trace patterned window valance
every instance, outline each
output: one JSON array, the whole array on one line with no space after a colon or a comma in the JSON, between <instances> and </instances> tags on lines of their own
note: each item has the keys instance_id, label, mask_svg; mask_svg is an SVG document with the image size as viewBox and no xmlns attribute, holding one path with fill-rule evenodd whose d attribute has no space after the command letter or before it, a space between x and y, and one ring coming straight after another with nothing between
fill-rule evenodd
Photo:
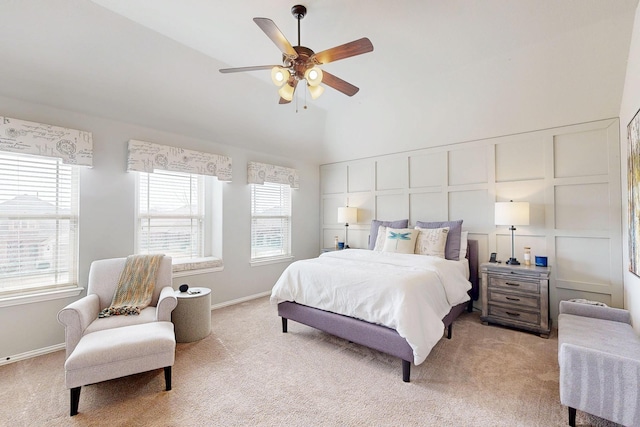
<instances>
[{"instance_id":1,"label":"patterned window valance","mask_svg":"<svg viewBox=\"0 0 640 427\"><path fill-rule=\"evenodd\" d=\"M255 162L248 162L248 183L253 184L263 184L266 182L290 185L291 188L298 189L299 187L299 175L297 170L289 168Z\"/></svg>"},{"instance_id":2,"label":"patterned window valance","mask_svg":"<svg viewBox=\"0 0 640 427\"><path fill-rule=\"evenodd\" d=\"M0 117L0 151L5 151L58 158L62 159L63 163L84 166L92 166L92 134L88 132L4 117Z\"/></svg>"},{"instance_id":3,"label":"patterned window valance","mask_svg":"<svg viewBox=\"0 0 640 427\"><path fill-rule=\"evenodd\" d=\"M132 171L151 172L155 169L215 176L221 181L232 181L232 161L230 157L167 146L136 140L130 140L128 146L128 165L127 170Z\"/></svg>"}]
</instances>

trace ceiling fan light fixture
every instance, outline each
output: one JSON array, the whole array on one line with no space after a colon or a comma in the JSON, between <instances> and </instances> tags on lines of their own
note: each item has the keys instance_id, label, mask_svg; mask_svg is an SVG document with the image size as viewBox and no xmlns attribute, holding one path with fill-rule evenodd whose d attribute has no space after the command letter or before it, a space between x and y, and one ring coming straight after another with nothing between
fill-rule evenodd
<instances>
[{"instance_id":1,"label":"ceiling fan light fixture","mask_svg":"<svg viewBox=\"0 0 640 427\"><path fill-rule=\"evenodd\" d=\"M280 67L273 67L271 73L272 82L277 86L280 87L288 81L290 77L290 73L287 69Z\"/></svg>"},{"instance_id":2,"label":"ceiling fan light fixture","mask_svg":"<svg viewBox=\"0 0 640 427\"><path fill-rule=\"evenodd\" d=\"M281 98L285 99L287 101L291 101L293 98L294 91L294 87L287 83L280 88L278 92Z\"/></svg>"},{"instance_id":3,"label":"ceiling fan light fixture","mask_svg":"<svg viewBox=\"0 0 640 427\"><path fill-rule=\"evenodd\" d=\"M318 86L322 81L323 77L323 73L321 69L315 66L310 68L305 71L305 78L308 82L309 86L314 87Z\"/></svg>"},{"instance_id":4,"label":"ceiling fan light fixture","mask_svg":"<svg viewBox=\"0 0 640 427\"><path fill-rule=\"evenodd\" d=\"M325 89L324 87L320 86L313 86L309 84L308 83L308 88L311 95L312 99L316 99L322 95Z\"/></svg>"}]
</instances>

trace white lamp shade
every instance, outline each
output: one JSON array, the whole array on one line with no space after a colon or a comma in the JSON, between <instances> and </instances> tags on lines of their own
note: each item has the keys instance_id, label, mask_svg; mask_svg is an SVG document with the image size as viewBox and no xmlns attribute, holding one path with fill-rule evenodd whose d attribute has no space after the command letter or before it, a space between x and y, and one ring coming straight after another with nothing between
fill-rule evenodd
<instances>
[{"instance_id":1,"label":"white lamp shade","mask_svg":"<svg viewBox=\"0 0 640 427\"><path fill-rule=\"evenodd\" d=\"M353 207L338 207L338 223L346 223L344 224L353 223L357 223L357 208Z\"/></svg>"},{"instance_id":2,"label":"white lamp shade","mask_svg":"<svg viewBox=\"0 0 640 427\"><path fill-rule=\"evenodd\" d=\"M324 87L320 86L312 86L308 85L309 91L313 100L317 99L324 91Z\"/></svg>"},{"instance_id":3,"label":"white lamp shade","mask_svg":"<svg viewBox=\"0 0 640 427\"><path fill-rule=\"evenodd\" d=\"M323 77L323 73L321 69L315 66L305 71L305 78L310 86L315 87L313 86L318 86L322 81Z\"/></svg>"},{"instance_id":4,"label":"white lamp shade","mask_svg":"<svg viewBox=\"0 0 640 427\"><path fill-rule=\"evenodd\" d=\"M288 101L292 101L294 92L294 87L288 84L285 84L280 88L278 92L280 96L284 99Z\"/></svg>"},{"instance_id":5,"label":"white lamp shade","mask_svg":"<svg viewBox=\"0 0 640 427\"><path fill-rule=\"evenodd\" d=\"M529 202L495 202L495 225L529 225Z\"/></svg>"},{"instance_id":6,"label":"white lamp shade","mask_svg":"<svg viewBox=\"0 0 640 427\"><path fill-rule=\"evenodd\" d=\"M271 73L272 82L277 86L280 87L288 81L290 77L290 72L282 67L273 67Z\"/></svg>"}]
</instances>

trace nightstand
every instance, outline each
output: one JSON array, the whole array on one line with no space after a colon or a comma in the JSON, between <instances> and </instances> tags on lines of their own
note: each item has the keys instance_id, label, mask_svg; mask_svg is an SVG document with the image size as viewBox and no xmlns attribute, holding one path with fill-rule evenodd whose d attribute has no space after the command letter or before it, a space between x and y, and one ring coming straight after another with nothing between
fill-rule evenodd
<instances>
[{"instance_id":1,"label":"nightstand","mask_svg":"<svg viewBox=\"0 0 640 427\"><path fill-rule=\"evenodd\" d=\"M550 267L543 267L519 265L520 266L492 263L482 263L481 268L482 281L481 285L482 303L482 312L481 319L484 325L493 323L538 333L541 337L548 338L551 328L551 321L549 317L549 287Z\"/></svg>"}]
</instances>

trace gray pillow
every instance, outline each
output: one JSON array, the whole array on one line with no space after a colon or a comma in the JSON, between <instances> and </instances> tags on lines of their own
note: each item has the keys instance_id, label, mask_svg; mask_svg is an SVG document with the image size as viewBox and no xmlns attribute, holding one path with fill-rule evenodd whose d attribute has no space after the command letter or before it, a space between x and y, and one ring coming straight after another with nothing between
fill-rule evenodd
<instances>
[{"instance_id":1,"label":"gray pillow","mask_svg":"<svg viewBox=\"0 0 640 427\"><path fill-rule=\"evenodd\" d=\"M384 226L397 229L402 229L408 227L408 219L403 219L405 220L387 221L372 220L371 225L369 240L368 249L373 250L376 242L378 231L379 226Z\"/></svg>"},{"instance_id":2,"label":"gray pillow","mask_svg":"<svg viewBox=\"0 0 640 427\"><path fill-rule=\"evenodd\" d=\"M448 227L450 228L445 248L445 258L449 260L459 260L460 249L461 245L461 236L463 220L459 220L455 221L428 222L418 221L416 223L416 227L430 229Z\"/></svg>"}]
</instances>

